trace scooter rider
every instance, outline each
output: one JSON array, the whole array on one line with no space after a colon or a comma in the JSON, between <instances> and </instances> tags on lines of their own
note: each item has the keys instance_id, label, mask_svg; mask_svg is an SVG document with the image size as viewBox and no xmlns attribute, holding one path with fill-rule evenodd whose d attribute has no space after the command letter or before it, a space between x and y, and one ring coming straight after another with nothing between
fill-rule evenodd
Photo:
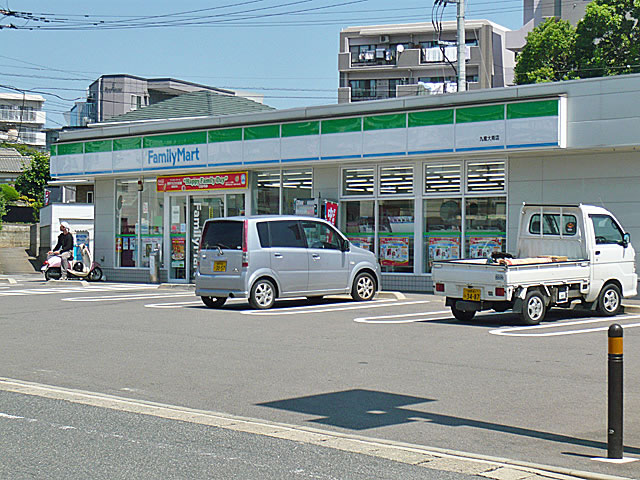
<instances>
[{"instance_id":1,"label":"scooter rider","mask_svg":"<svg viewBox=\"0 0 640 480\"><path fill-rule=\"evenodd\" d=\"M51 254L60 256L61 260L61 280L67 280L67 272L70 266L69 259L73 257L73 253L74 243L73 236L70 231L70 225L66 222L61 222L60 227L61 234L58 237L58 241L53 250L48 252L51 256Z\"/></svg>"}]
</instances>

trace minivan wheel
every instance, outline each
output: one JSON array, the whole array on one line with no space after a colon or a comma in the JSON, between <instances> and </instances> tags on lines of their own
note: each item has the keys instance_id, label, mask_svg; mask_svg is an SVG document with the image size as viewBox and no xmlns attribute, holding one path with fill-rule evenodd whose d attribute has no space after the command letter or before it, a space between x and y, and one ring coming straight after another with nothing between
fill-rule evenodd
<instances>
[{"instance_id":1,"label":"minivan wheel","mask_svg":"<svg viewBox=\"0 0 640 480\"><path fill-rule=\"evenodd\" d=\"M275 288L272 282L266 279L262 279L253 284L249 298L249 302L252 307L256 309L269 309L275 304Z\"/></svg>"},{"instance_id":2,"label":"minivan wheel","mask_svg":"<svg viewBox=\"0 0 640 480\"><path fill-rule=\"evenodd\" d=\"M603 287L599 295L597 306L598 313L604 316L616 316L620 311L622 306L621 299L621 292L617 285L610 283Z\"/></svg>"},{"instance_id":3,"label":"minivan wheel","mask_svg":"<svg viewBox=\"0 0 640 480\"><path fill-rule=\"evenodd\" d=\"M357 301L367 301L372 299L376 292L376 285L374 277L370 273L364 272L357 275L354 281L351 294L353 299Z\"/></svg>"},{"instance_id":4,"label":"minivan wheel","mask_svg":"<svg viewBox=\"0 0 640 480\"><path fill-rule=\"evenodd\" d=\"M203 302L207 307L212 308L218 308L224 305L227 299L227 297L218 297L202 296L201 298Z\"/></svg>"}]
</instances>

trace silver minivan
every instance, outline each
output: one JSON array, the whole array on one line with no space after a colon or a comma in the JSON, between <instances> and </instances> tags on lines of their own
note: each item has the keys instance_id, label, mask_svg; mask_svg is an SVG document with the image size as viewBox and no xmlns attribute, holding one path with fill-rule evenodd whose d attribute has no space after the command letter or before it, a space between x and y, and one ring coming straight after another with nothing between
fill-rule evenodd
<instances>
[{"instance_id":1,"label":"silver minivan","mask_svg":"<svg viewBox=\"0 0 640 480\"><path fill-rule=\"evenodd\" d=\"M374 254L367 250L354 246L330 223L317 218L294 216L240 216L210 219L205 222L198 255L199 265L195 279L196 293L209 308L221 307L228 298L247 298L252 307L259 309L267 309L273 306L276 298L305 297L317 300L325 295L349 293L357 301L371 300L380 286L380 267Z\"/></svg>"}]
</instances>

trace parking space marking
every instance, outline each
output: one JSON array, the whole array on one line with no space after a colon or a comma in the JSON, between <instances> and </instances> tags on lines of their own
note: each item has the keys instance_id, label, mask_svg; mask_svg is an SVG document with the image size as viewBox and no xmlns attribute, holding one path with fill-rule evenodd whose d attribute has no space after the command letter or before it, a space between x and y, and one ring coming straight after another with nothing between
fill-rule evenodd
<instances>
[{"instance_id":1,"label":"parking space marking","mask_svg":"<svg viewBox=\"0 0 640 480\"><path fill-rule=\"evenodd\" d=\"M429 320L443 320L452 318L449 310L440 310L442 311L422 312L406 314L387 315L381 316L365 317L355 318L354 322L360 323L379 324L389 324L414 323ZM439 315L449 313L447 317L441 319L439 318L431 318L432 315ZM389 319L404 318L406 317L424 317L422 318L417 318L401 320L391 320Z\"/></svg>"},{"instance_id":2,"label":"parking space marking","mask_svg":"<svg viewBox=\"0 0 640 480\"><path fill-rule=\"evenodd\" d=\"M376 300L365 302L358 302L358 305L353 305L354 302L348 302L329 305L317 305L293 307L288 307L266 311L262 310L252 310L239 312L248 315L261 315L265 316L284 315L308 314L343 311L361 309L378 308L390 306L397 306L415 304L420 304L431 303L427 300L403 302L391 300Z\"/></svg>"},{"instance_id":3,"label":"parking space marking","mask_svg":"<svg viewBox=\"0 0 640 480\"><path fill-rule=\"evenodd\" d=\"M120 301L143 300L159 298L167 298L178 297L193 296L193 292L186 292L182 293L156 293L124 295L110 295L86 297L70 297L61 299L62 301L75 302L92 302L115 301Z\"/></svg>"},{"instance_id":4,"label":"parking space marking","mask_svg":"<svg viewBox=\"0 0 640 480\"><path fill-rule=\"evenodd\" d=\"M157 285L131 284L124 284L122 285L102 285L80 286L67 286L38 288L18 289L0 291L0 296L15 296L36 295L59 294L82 292L120 291L147 290L151 289L155 290L159 289ZM5 288L12 288L10 287L2 287Z\"/></svg>"},{"instance_id":5,"label":"parking space marking","mask_svg":"<svg viewBox=\"0 0 640 480\"><path fill-rule=\"evenodd\" d=\"M495 329L488 332L491 334L501 336L526 337L546 337L570 335L599 332L608 330L609 325L598 327L569 330L564 330L552 332L533 333L540 330L555 328L557 329L569 326L594 324L606 322L609 324L613 322L618 322L626 320L640 319L640 315L630 315L628 316L623 316L589 319L574 321L531 326L516 327ZM629 324L620 324L624 328L630 328L639 327L640 323L633 323Z\"/></svg>"}]
</instances>

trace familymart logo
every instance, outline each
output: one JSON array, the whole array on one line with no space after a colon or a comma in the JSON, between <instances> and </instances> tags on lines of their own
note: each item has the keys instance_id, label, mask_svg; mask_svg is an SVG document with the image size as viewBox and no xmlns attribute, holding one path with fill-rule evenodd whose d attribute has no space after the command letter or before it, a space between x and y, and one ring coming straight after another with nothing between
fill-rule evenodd
<instances>
[{"instance_id":1,"label":"familymart logo","mask_svg":"<svg viewBox=\"0 0 640 480\"><path fill-rule=\"evenodd\" d=\"M184 147L178 147L176 148L168 148L161 150L149 149L147 152L147 165L155 165L153 166L168 165L175 166L182 163L188 163L200 161L200 154L199 147L190 148Z\"/></svg>"}]
</instances>

